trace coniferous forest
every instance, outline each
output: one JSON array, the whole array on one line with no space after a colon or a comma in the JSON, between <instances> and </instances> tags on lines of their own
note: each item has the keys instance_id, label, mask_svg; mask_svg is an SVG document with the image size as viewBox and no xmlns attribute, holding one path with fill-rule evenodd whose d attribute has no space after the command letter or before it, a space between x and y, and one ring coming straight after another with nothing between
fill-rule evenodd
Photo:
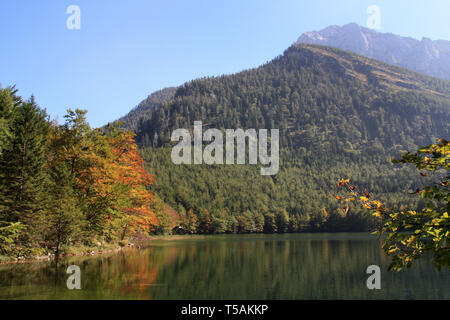
<instances>
[{"instance_id":1,"label":"coniferous forest","mask_svg":"<svg viewBox=\"0 0 450 320\"><path fill-rule=\"evenodd\" d=\"M334 48L309 45L293 45L283 55L260 67L233 75L194 80L176 89L169 88L147 98L133 111L121 120L126 128L137 130L137 139L149 172L155 176L154 191L168 204L184 217L183 225L186 231L203 233L238 232L365 231L377 226L375 221L365 217L364 210L356 205L344 210L334 196L336 180L347 176L357 185L369 190L382 200L397 208L422 207L423 203L407 193L429 182L410 166L393 165L390 160L401 154L435 142L437 138L449 136L450 104L450 82L426 76ZM193 122L200 119L206 128L257 128L280 128L280 172L272 177L259 176L259 168L247 165L224 166L174 165L170 160L170 133L179 127L192 130Z\"/></svg>"},{"instance_id":2,"label":"coniferous forest","mask_svg":"<svg viewBox=\"0 0 450 320\"><path fill-rule=\"evenodd\" d=\"M275 233L317 231L366 231L377 227L377 220L367 217L363 208L351 204L344 209L334 196L337 179L347 177L388 204L400 208L423 207L423 203L407 193L427 182L412 167L393 165L391 159L403 153L431 143L438 137L449 137L450 109L450 82L422 75L337 49L308 45L295 45L288 49L283 55L260 67L233 75L194 80L176 88L165 89L149 97L119 122L100 128L91 128L86 119L86 110L68 110L63 123L52 120L33 98L23 99L14 87L2 88L0 95L0 254L20 256L67 252L73 247L87 247L105 243L124 243L131 238L176 232L208 234L223 233ZM207 127L220 129L249 128L280 129L280 172L273 176L260 176L258 166L246 165L223 166L219 165L175 165L170 160L170 133L179 128L192 129L194 121L203 121Z\"/></svg>"}]
</instances>

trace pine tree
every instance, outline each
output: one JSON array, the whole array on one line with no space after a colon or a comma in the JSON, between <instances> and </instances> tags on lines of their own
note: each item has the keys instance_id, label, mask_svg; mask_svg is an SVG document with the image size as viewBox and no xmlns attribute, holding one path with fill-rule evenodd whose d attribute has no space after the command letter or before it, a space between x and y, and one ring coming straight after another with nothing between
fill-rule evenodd
<instances>
[{"instance_id":1,"label":"pine tree","mask_svg":"<svg viewBox=\"0 0 450 320\"><path fill-rule=\"evenodd\" d=\"M26 224L32 221L33 215L41 209L42 203L41 197L44 186L44 149L46 133L48 129L49 125L47 121L45 112L38 107L32 97L30 101L20 104L16 109L10 130L11 134L0 161L0 181L1 191L0 206L4 220L11 222L22 222Z\"/></svg>"},{"instance_id":2,"label":"pine tree","mask_svg":"<svg viewBox=\"0 0 450 320\"><path fill-rule=\"evenodd\" d=\"M13 87L8 87L10 88L0 89L0 157L2 156L2 152L5 148L8 143L9 138L11 137L11 133L10 129L12 117L14 112L14 109L17 103L20 99L14 94L18 91Z\"/></svg>"}]
</instances>

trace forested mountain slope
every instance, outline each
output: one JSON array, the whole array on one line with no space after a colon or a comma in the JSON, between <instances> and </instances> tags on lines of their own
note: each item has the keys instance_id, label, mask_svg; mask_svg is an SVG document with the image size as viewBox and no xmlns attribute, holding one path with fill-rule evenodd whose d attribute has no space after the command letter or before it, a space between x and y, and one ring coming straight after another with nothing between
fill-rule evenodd
<instances>
[{"instance_id":1,"label":"forested mountain slope","mask_svg":"<svg viewBox=\"0 0 450 320\"><path fill-rule=\"evenodd\" d=\"M281 146L329 149L335 152L349 150L366 150L372 152L382 149L391 153L392 149L407 150L429 143L435 137L449 134L449 120L450 82L425 76L333 48L308 45L295 45L287 50L284 55L261 67L234 75L192 81L178 88L173 99L161 105L138 129L138 138L142 146L160 146L169 141L171 132L178 128L191 128L194 120L200 120L215 128L277 128L281 130Z\"/></svg>"},{"instance_id":2,"label":"forested mountain slope","mask_svg":"<svg viewBox=\"0 0 450 320\"><path fill-rule=\"evenodd\" d=\"M123 127L136 131L140 123L148 119L153 110L163 103L173 98L177 89L173 87L169 87L155 92L150 95L131 111L127 115L123 117L118 120L122 123Z\"/></svg>"},{"instance_id":3,"label":"forested mountain slope","mask_svg":"<svg viewBox=\"0 0 450 320\"><path fill-rule=\"evenodd\" d=\"M341 210L333 196L336 178L348 177L392 204L411 204L412 200L404 194L406 190L415 188L419 182L409 168L396 168L389 162L392 157L428 144L438 137L449 138L450 102L450 82L427 76L334 48L297 43L285 51L283 55L260 67L233 75L195 80L178 87L173 98L155 107L138 126L137 137L150 172L155 175L158 194L173 207L194 217L194 229L198 232L249 231L300 231L303 227L330 230L351 230L367 228L369 221L361 219L359 209L353 208L347 213ZM185 128L192 130L193 122L201 120L209 128L230 129L241 128L280 129L281 160L279 174L272 177L261 177L257 166L242 165L238 166L173 165L170 158L170 136L174 129Z\"/></svg>"}]
</instances>

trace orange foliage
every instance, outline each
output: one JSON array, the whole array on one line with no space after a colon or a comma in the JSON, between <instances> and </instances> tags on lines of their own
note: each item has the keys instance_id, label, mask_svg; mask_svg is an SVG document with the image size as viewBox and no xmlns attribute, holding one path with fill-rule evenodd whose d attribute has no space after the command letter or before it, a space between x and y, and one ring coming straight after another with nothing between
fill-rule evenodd
<instances>
[{"instance_id":1,"label":"orange foliage","mask_svg":"<svg viewBox=\"0 0 450 320\"><path fill-rule=\"evenodd\" d=\"M86 164L77 174L76 182L78 187L85 195L86 201L94 214L107 214L107 220L126 217L125 229L136 231L152 231L158 222L155 214L151 209L152 194L149 189L155 179L144 170L144 162L140 156L134 138L134 134L130 132L120 132L112 137L108 137L104 144L90 148L90 152L84 152L82 162Z\"/></svg>"},{"instance_id":2,"label":"orange foliage","mask_svg":"<svg viewBox=\"0 0 450 320\"><path fill-rule=\"evenodd\" d=\"M130 201L128 206L124 208L124 211L133 221L132 225L143 230L151 231L158 222L154 213L151 209L152 194L148 189L154 181L153 177L145 171L143 159L139 155L137 146L134 139L134 134L130 132L125 132L110 140L115 158L112 162L113 170L119 183L127 187L127 192L125 195Z\"/></svg>"}]
</instances>

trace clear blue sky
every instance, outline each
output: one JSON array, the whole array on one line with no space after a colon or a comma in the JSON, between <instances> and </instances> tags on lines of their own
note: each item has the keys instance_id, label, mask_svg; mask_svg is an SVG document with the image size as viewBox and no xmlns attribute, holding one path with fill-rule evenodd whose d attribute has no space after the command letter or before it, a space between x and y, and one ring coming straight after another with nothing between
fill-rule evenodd
<instances>
[{"instance_id":1,"label":"clear blue sky","mask_svg":"<svg viewBox=\"0 0 450 320\"><path fill-rule=\"evenodd\" d=\"M61 119L67 108L80 108L89 110L88 118L92 126L100 126L125 114L152 92L168 86L176 86L198 77L228 74L260 65L280 54L304 32L321 29L332 24L341 25L352 22L365 26L368 18L366 11L369 5L375 4L381 8L381 32L389 32L419 39L423 37L450 40L450 0L419 1L415 0L313 0L309 1L295 0L72 0L0 0L0 82L4 86L16 84L21 94L27 97L34 93L39 104L47 110L51 116ZM81 30L70 30L66 29L67 7L73 4L81 8Z\"/></svg>"}]
</instances>

